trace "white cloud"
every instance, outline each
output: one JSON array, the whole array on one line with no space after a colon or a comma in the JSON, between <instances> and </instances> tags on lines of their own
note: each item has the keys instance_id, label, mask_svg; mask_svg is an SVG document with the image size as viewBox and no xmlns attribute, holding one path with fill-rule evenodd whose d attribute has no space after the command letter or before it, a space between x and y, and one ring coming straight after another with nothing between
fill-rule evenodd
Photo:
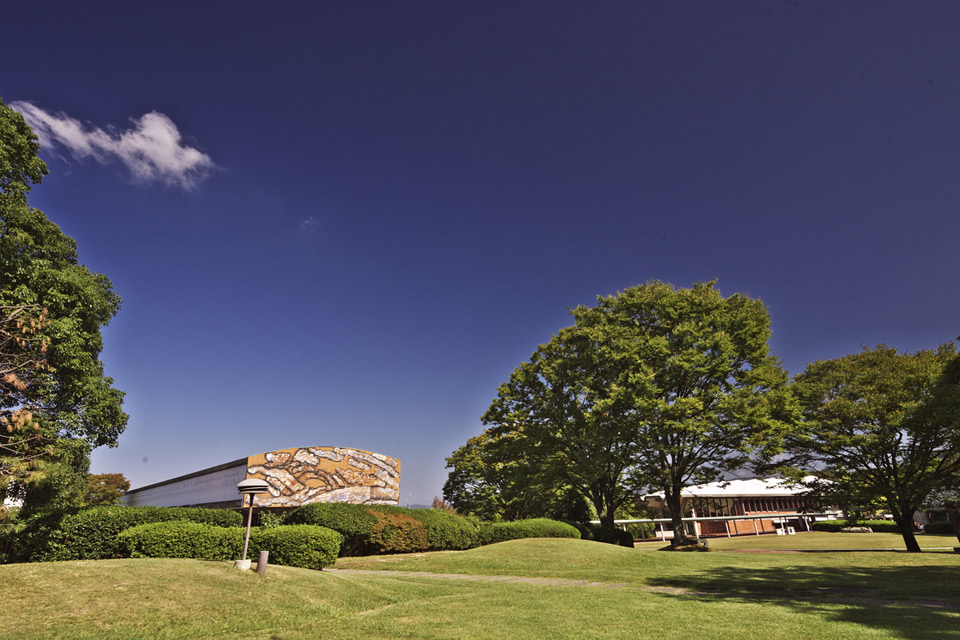
<instances>
[{"instance_id":1,"label":"white cloud","mask_svg":"<svg viewBox=\"0 0 960 640\"><path fill-rule=\"evenodd\" d=\"M131 119L132 126L125 130L111 128L107 131L91 125L87 125L63 113L50 113L29 102L20 101L9 104L20 113L33 129L44 147L62 147L78 158L92 157L103 164L116 159L126 166L137 180L145 182L160 182L190 190L216 166L210 157L197 149L184 144L177 126L169 117L156 111L145 114L138 119Z\"/></svg>"},{"instance_id":2,"label":"white cloud","mask_svg":"<svg viewBox=\"0 0 960 640\"><path fill-rule=\"evenodd\" d=\"M300 224L301 229L306 230L314 230L319 229L320 223L314 216L310 215L301 219Z\"/></svg>"}]
</instances>

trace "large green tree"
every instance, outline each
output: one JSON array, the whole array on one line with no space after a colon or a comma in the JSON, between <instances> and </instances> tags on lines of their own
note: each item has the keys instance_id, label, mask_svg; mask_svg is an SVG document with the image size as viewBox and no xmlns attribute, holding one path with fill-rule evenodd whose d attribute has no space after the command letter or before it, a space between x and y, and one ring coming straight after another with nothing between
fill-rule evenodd
<instances>
[{"instance_id":1,"label":"large green tree","mask_svg":"<svg viewBox=\"0 0 960 640\"><path fill-rule=\"evenodd\" d=\"M885 344L840 358L812 363L795 381L794 389L804 411L803 428L793 431L786 443L787 460L799 473L814 472L820 480L814 483L819 493L855 495L862 501L881 501L892 514L909 552L921 552L914 535L913 515L932 493L955 486L960 470L960 360L952 343L935 349L903 354Z\"/></svg>"},{"instance_id":2,"label":"large green tree","mask_svg":"<svg viewBox=\"0 0 960 640\"><path fill-rule=\"evenodd\" d=\"M542 451L518 429L500 429L492 428L471 439L447 458L447 468L451 469L443 488L444 496L459 513L477 516L486 520L513 520L536 517L545 517L583 521L589 519L589 509L581 497L565 480L563 461L549 452Z\"/></svg>"},{"instance_id":3,"label":"large green tree","mask_svg":"<svg viewBox=\"0 0 960 640\"><path fill-rule=\"evenodd\" d=\"M768 351L769 316L762 302L739 294L724 298L711 282L695 284L691 289L679 289L655 280L600 299L595 307L578 307L571 312L576 324L559 332L511 374L482 420L500 430L520 429L542 449L557 452L566 463L567 478L593 503L603 524L612 524L615 512L644 489L662 490L673 520L674 545L685 541L680 493L688 484L716 479L726 470L743 466L756 446L780 437L792 416L790 396L786 391L786 374Z\"/></svg>"},{"instance_id":4,"label":"large green tree","mask_svg":"<svg viewBox=\"0 0 960 640\"><path fill-rule=\"evenodd\" d=\"M0 367L7 371L0 380L0 417L20 428L0 429L0 478L28 478L31 467L22 465L25 459L45 452L54 460L62 450L64 459L77 460L76 447L114 446L128 419L121 408L123 393L113 387L113 380L105 375L99 356L102 348L101 330L119 310L121 300L106 277L79 264L76 243L40 211L28 205L30 183L37 184L48 171L38 156L37 139L18 113L0 102L0 311L0 338L13 337L6 342Z\"/></svg>"}]
</instances>

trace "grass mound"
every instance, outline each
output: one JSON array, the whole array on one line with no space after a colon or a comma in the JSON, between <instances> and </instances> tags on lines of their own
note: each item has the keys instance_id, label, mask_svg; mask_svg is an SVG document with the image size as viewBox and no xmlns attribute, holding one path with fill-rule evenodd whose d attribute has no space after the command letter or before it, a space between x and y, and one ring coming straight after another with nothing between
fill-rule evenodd
<instances>
[{"instance_id":1,"label":"grass mound","mask_svg":"<svg viewBox=\"0 0 960 640\"><path fill-rule=\"evenodd\" d=\"M790 640L811 635L826 640L910 638L916 640L955 637L959 609L954 589L960 578L960 566L954 553L829 553L811 554L759 553L661 554L573 539L523 539L470 550L340 559L333 568L370 568L439 573L562 579L583 582L579 586L463 578L380 571L369 573L320 572L271 565L265 576L235 570L230 563L179 559L135 559L0 565L0 624L5 640L123 638L170 640L201 638L329 639L368 638L486 638L497 640L553 637L600 638L654 637L673 640L702 637L708 620L710 637L735 637L739 640Z\"/></svg>"}]
</instances>

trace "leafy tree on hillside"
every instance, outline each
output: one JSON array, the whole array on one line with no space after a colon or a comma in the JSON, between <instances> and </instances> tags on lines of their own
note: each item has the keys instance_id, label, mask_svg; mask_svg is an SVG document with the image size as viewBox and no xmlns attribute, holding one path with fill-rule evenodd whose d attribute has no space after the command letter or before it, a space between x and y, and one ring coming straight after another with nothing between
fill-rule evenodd
<instances>
[{"instance_id":1,"label":"leafy tree on hillside","mask_svg":"<svg viewBox=\"0 0 960 640\"><path fill-rule=\"evenodd\" d=\"M106 506L118 504L120 499L129 489L130 483L122 473L107 473L103 474L88 474L86 481L86 488L83 500L84 506Z\"/></svg>"},{"instance_id":2,"label":"leafy tree on hillside","mask_svg":"<svg viewBox=\"0 0 960 640\"><path fill-rule=\"evenodd\" d=\"M960 359L953 344L945 344L936 349L904 354L884 345L840 358L812 363L795 381L794 389L803 406L804 417L803 428L790 434L785 450L793 455L787 460L795 469L814 470L821 480L815 484L818 492L829 496L833 491L860 496L860 500L880 500L893 515L909 552L921 552L913 531L913 515L931 494L954 487L960 471Z\"/></svg>"},{"instance_id":3,"label":"leafy tree on hillside","mask_svg":"<svg viewBox=\"0 0 960 640\"><path fill-rule=\"evenodd\" d=\"M37 140L19 113L0 102L0 293L0 338L3 342L0 387L0 415L7 420L0 432L0 480L5 486L11 477L22 483L40 468L30 459L42 454L75 466L94 446L114 446L128 419L121 409L123 393L113 388L113 380L105 376L99 357L102 347L101 330L117 312L121 302L108 279L78 264L76 244L40 211L29 206L27 199L31 183L37 184L48 171L38 156ZM78 445L86 452L79 459L76 454Z\"/></svg>"},{"instance_id":4,"label":"leafy tree on hillside","mask_svg":"<svg viewBox=\"0 0 960 640\"><path fill-rule=\"evenodd\" d=\"M790 394L786 391L786 374L768 352L769 316L762 302L737 294L724 299L711 281L684 290L656 281L599 299L597 307L578 307L572 311L575 323L539 347L528 362L515 369L482 419L497 433L521 431L539 449L561 459L567 480L594 504L602 523L611 526L616 510L648 488L662 490L673 519L674 545L684 541L680 492L688 484L717 479L724 470L742 467L755 447L779 438L793 416Z\"/></svg>"},{"instance_id":5,"label":"leafy tree on hillside","mask_svg":"<svg viewBox=\"0 0 960 640\"><path fill-rule=\"evenodd\" d=\"M589 511L582 498L575 494L564 478L563 465L556 457L538 450L534 443L525 438L520 430L491 428L471 439L447 458L447 468L451 469L443 488L444 497L461 513L474 515L486 520L513 520L542 517L583 521L589 518Z\"/></svg>"}]
</instances>

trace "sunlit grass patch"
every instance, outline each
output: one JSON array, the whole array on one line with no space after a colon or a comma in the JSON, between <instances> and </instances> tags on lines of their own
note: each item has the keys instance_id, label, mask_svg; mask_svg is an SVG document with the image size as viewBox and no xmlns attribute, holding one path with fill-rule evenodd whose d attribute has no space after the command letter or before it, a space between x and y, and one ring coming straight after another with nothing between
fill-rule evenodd
<instances>
[{"instance_id":1,"label":"sunlit grass patch","mask_svg":"<svg viewBox=\"0 0 960 640\"><path fill-rule=\"evenodd\" d=\"M679 554L646 552L581 540L517 540L467 551L337 560L336 568L380 569L374 574L354 574L270 566L266 576L235 570L229 563L159 559L92 561L0 566L0 623L4 638L155 638L160 639L227 638L493 638L644 638L735 637L749 640L806 638L960 638L960 606L955 585L960 584L960 557L952 554L860 553L731 553ZM437 573L558 579L536 584L440 578ZM572 580L625 584L612 588L572 585ZM397 571L427 572L409 576Z\"/></svg>"}]
</instances>

